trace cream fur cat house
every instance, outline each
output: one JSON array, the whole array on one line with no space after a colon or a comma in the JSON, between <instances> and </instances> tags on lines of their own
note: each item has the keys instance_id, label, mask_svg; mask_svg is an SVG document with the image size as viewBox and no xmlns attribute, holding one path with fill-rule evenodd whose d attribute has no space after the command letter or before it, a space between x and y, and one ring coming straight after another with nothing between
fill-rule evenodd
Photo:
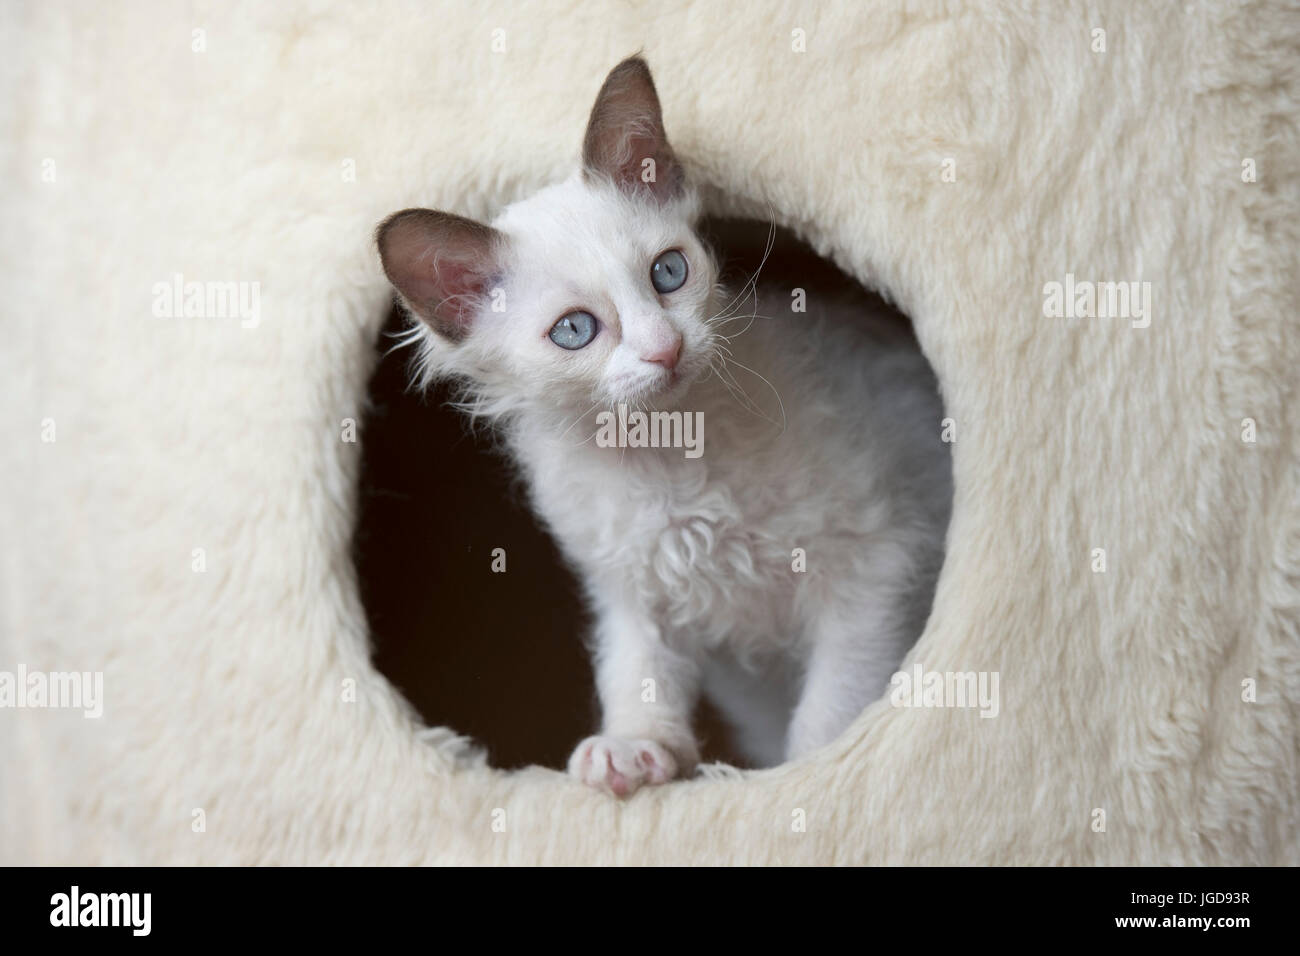
<instances>
[{"instance_id":1,"label":"cream fur cat house","mask_svg":"<svg viewBox=\"0 0 1300 956\"><path fill-rule=\"evenodd\" d=\"M0 708L0 863L435 862L1300 863L1300 418L1297 413L1300 216L1300 15L1273 5L989 4L771 6L671 3L650 6L394 4L375 9L133 5L5 8L2 303L6 321L0 672L102 672L103 716L32 706ZM372 668L350 552L359 451L338 426L359 415L389 292L370 238L375 222L405 204L457 210L478 218L570 171L593 92L611 65L640 48L654 69L673 144L717 211L775 216L908 313L941 381L954 432L955 509L933 616L904 669L999 674L1000 712L874 704L836 743L798 763L754 774L716 769L620 803L549 770L492 771L449 729L423 729L396 690ZM158 315L159 288L176 277L243 283L248 308L209 318ZM1137 283L1122 315L1091 315L1083 283Z\"/></svg>"}]
</instances>

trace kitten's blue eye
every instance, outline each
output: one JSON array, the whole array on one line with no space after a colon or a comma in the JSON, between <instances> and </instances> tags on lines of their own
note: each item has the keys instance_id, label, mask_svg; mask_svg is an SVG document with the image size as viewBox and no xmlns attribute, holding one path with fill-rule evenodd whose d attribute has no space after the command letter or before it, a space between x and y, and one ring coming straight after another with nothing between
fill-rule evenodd
<instances>
[{"instance_id":1,"label":"kitten's blue eye","mask_svg":"<svg viewBox=\"0 0 1300 956\"><path fill-rule=\"evenodd\" d=\"M597 330L597 321L591 314L581 311L575 311L565 315L556 322L549 332L549 337L556 345L567 350L577 350L583 348L595 338Z\"/></svg>"},{"instance_id":2,"label":"kitten's blue eye","mask_svg":"<svg viewBox=\"0 0 1300 956\"><path fill-rule=\"evenodd\" d=\"M679 289L685 283L688 273L686 258L679 250L674 249L663 252L654 260L650 272L652 285L661 294L671 293Z\"/></svg>"}]
</instances>

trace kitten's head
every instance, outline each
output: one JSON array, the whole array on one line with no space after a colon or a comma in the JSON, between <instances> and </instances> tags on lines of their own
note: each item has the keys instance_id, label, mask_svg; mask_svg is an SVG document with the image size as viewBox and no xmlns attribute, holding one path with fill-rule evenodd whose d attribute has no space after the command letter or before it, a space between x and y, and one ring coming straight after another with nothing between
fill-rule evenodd
<instances>
[{"instance_id":1,"label":"kitten's head","mask_svg":"<svg viewBox=\"0 0 1300 956\"><path fill-rule=\"evenodd\" d=\"M378 244L385 271L418 324L429 376L453 375L469 381L484 411L501 412L527 404L569 412L624 402L664 407L673 404L709 366L717 343L708 321L716 312L717 265L692 228L701 207L668 143L653 82L645 61L633 57L614 68L601 88L585 133L582 170L569 179L510 206L490 226L444 212L414 208L390 216L378 229Z\"/></svg>"}]
</instances>

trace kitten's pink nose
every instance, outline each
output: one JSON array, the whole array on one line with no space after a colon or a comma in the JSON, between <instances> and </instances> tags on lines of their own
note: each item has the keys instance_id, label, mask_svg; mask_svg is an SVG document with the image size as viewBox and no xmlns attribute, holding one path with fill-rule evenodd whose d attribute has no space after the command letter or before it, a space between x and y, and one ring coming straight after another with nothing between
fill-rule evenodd
<instances>
[{"instance_id":1,"label":"kitten's pink nose","mask_svg":"<svg viewBox=\"0 0 1300 956\"><path fill-rule=\"evenodd\" d=\"M643 355L642 359L647 362L660 365L669 371L673 370L678 363L680 356L682 344L682 336L678 333L674 333L668 341L649 354Z\"/></svg>"}]
</instances>

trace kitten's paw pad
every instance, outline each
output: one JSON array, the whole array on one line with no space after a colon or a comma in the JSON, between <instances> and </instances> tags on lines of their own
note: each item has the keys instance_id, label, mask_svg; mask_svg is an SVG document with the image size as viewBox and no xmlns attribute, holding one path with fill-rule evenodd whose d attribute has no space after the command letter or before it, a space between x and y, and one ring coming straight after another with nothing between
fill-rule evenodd
<instances>
[{"instance_id":1,"label":"kitten's paw pad","mask_svg":"<svg viewBox=\"0 0 1300 956\"><path fill-rule=\"evenodd\" d=\"M646 739L628 739L606 736L592 736L581 742L571 756L568 768L571 775L589 785L621 797L629 795L642 786L663 784L673 779L678 773L677 761L668 750L656 742Z\"/></svg>"}]
</instances>

